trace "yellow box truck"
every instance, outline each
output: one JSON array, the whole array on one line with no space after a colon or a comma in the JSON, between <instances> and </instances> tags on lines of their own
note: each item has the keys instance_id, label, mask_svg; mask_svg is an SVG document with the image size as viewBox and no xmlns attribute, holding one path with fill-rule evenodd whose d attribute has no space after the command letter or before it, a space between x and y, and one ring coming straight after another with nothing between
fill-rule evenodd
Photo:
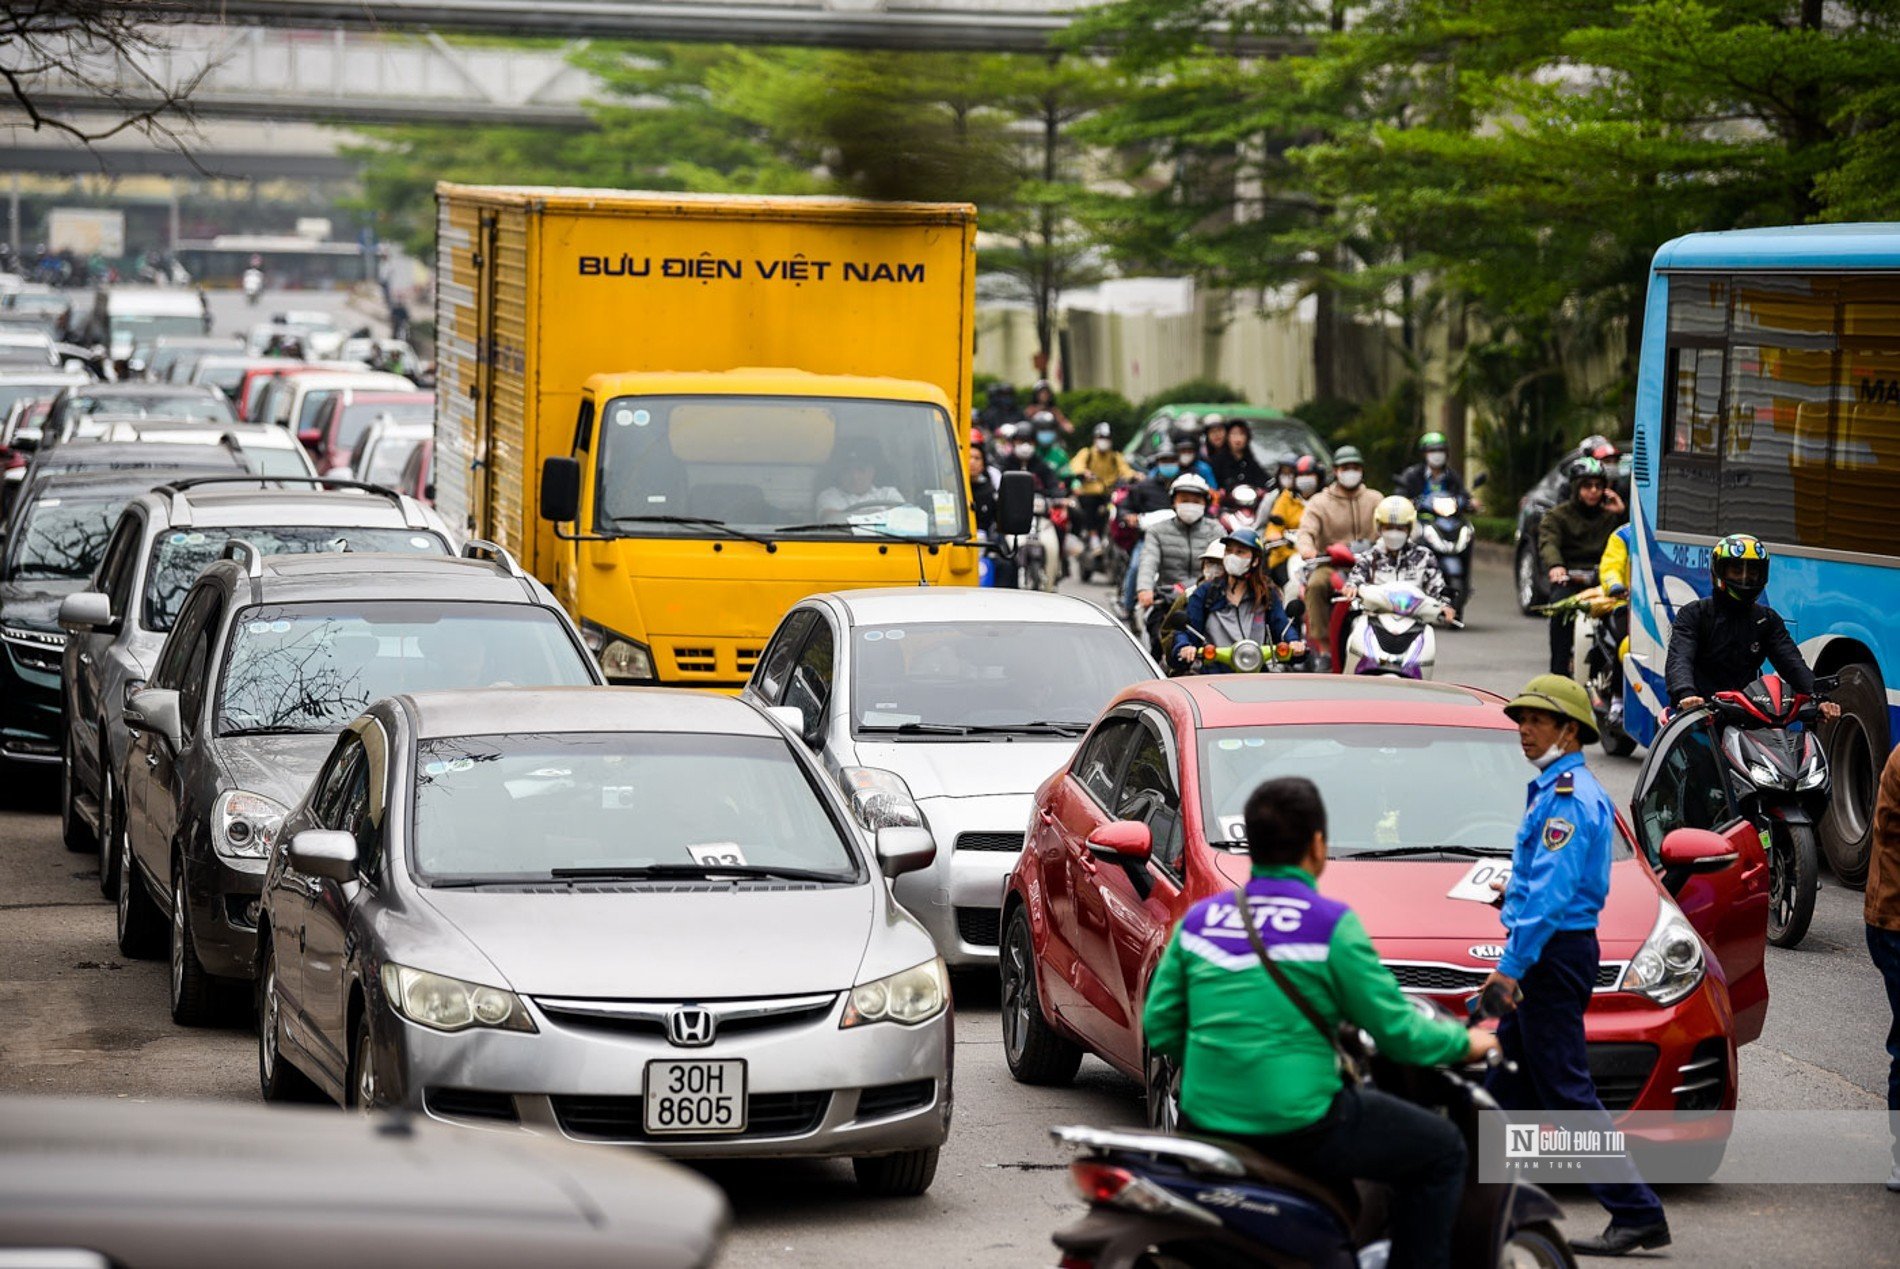
<instances>
[{"instance_id":1,"label":"yellow box truck","mask_svg":"<svg viewBox=\"0 0 1900 1269\"><path fill-rule=\"evenodd\" d=\"M445 516L510 549L570 608L612 681L736 688L747 678L777 620L798 598L823 590L880 585L974 584L979 572L966 475L974 305L973 206L441 184L438 188L436 499Z\"/></svg>"}]
</instances>

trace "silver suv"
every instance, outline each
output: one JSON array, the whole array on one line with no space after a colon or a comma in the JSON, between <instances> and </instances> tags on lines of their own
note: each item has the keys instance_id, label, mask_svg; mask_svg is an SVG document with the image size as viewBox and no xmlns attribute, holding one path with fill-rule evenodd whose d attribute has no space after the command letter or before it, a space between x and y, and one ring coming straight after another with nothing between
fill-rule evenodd
<instances>
[{"instance_id":1,"label":"silver suv","mask_svg":"<svg viewBox=\"0 0 1900 1269\"><path fill-rule=\"evenodd\" d=\"M344 550L452 555L452 536L435 512L388 491L340 482L271 482L235 475L176 480L132 500L121 512L90 586L60 603L59 624L68 632L61 677L65 731L61 808L63 837L70 850L99 852L101 890L109 897L116 892L115 821L123 816L121 791L115 776L131 743L120 713L132 694L143 687L184 595L203 568L217 558L229 538L241 537L269 555Z\"/></svg>"},{"instance_id":2,"label":"silver suv","mask_svg":"<svg viewBox=\"0 0 1900 1269\"><path fill-rule=\"evenodd\" d=\"M146 689L133 696L122 717L135 735L118 774L125 813L113 816L119 858L118 945L126 956L156 955L169 929L171 1010L175 1022L196 1025L213 1017L222 980L252 978L259 892L265 865L288 808L300 799L339 731L375 700L405 692L496 686L586 686L604 682L577 631L546 589L492 543L472 542L461 557L348 553L264 556L248 543L233 540L184 597Z\"/></svg>"}]
</instances>

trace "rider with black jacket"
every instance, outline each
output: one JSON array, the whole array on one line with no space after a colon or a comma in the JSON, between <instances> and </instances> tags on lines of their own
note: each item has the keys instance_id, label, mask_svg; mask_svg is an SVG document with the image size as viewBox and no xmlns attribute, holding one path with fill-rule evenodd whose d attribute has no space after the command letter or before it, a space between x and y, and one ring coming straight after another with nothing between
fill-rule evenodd
<instances>
[{"instance_id":1,"label":"rider with black jacket","mask_svg":"<svg viewBox=\"0 0 1900 1269\"><path fill-rule=\"evenodd\" d=\"M1713 549L1710 564L1712 592L1709 598L1693 600L1680 609L1673 622L1666 661L1666 684L1672 704L1679 709L1695 708L1719 692L1741 690L1758 677L1765 658L1796 693L1813 695L1816 680L1780 615L1758 600L1766 588L1769 563L1767 547L1757 538L1743 533L1724 537ZM1824 701L1819 708L1826 719L1838 716L1840 706Z\"/></svg>"}]
</instances>

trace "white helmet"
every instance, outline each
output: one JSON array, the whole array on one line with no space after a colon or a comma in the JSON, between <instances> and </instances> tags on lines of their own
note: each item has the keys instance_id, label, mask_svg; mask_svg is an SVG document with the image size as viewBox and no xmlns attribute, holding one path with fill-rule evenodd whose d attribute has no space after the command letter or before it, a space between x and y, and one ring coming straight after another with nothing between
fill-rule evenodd
<instances>
[{"instance_id":1,"label":"white helmet","mask_svg":"<svg viewBox=\"0 0 1900 1269\"><path fill-rule=\"evenodd\" d=\"M1201 561L1217 561L1224 558L1226 551L1225 542L1217 537L1206 546L1200 556Z\"/></svg>"},{"instance_id":2,"label":"white helmet","mask_svg":"<svg viewBox=\"0 0 1900 1269\"><path fill-rule=\"evenodd\" d=\"M1402 529L1409 533L1417 523L1417 511L1411 500L1399 495L1391 495L1381 500L1376 507L1373 519L1375 527L1381 529L1387 528Z\"/></svg>"},{"instance_id":3,"label":"white helmet","mask_svg":"<svg viewBox=\"0 0 1900 1269\"><path fill-rule=\"evenodd\" d=\"M1196 494L1204 498L1211 498L1211 489L1205 479L1198 474L1190 472L1176 477L1170 486L1170 498L1178 497L1183 492Z\"/></svg>"}]
</instances>

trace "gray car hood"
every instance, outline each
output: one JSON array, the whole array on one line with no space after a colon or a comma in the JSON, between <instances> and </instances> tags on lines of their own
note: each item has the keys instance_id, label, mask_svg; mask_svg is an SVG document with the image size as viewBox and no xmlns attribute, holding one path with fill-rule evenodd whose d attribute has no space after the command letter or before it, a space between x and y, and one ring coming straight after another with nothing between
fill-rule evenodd
<instances>
[{"instance_id":1,"label":"gray car hood","mask_svg":"<svg viewBox=\"0 0 1900 1269\"><path fill-rule=\"evenodd\" d=\"M1034 792L1050 774L1069 761L1080 739L1021 738L1004 741L938 743L925 741L857 743L856 752L861 766L892 770L903 777L916 800Z\"/></svg>"},{"instance_id":2,"label":"gray car hood","mask_svg":"<svg viewBox=\"0 0 1900 1269\"><path fill-rule=\"evenodd\" d=\"M270 798L291 809L300 801L337 739L334 733L300 734L219 738L216 743L219 760L232 786Z\"/></svg>"},{"instance_id":3,"label":"gray car hood","mask_svg":"<svg viewBox=\"0 0 1900 1269\"><path fill-rule=\"evenodd\" d=\"M85 578L30 579L0 584L0 612L8 625L36 631L58 633L57 612L65 596L85 589L89 584Z\"/></svg>"},{"instance_id":4,"label":"gray car hood","mask_svg":"<svg viewBox=\"0 0 1900 1269\"><path fill-rule=\"evenodd\" d=\"M619 889L545 893L495 889L419 891L421 900L460 930L517 992L529 995L633 999L708 1000L840 991L853 985L885 896L876 880L866 885L782 890L767 883L703 890L641 885Z\"/></svg>"}]
</instances>

